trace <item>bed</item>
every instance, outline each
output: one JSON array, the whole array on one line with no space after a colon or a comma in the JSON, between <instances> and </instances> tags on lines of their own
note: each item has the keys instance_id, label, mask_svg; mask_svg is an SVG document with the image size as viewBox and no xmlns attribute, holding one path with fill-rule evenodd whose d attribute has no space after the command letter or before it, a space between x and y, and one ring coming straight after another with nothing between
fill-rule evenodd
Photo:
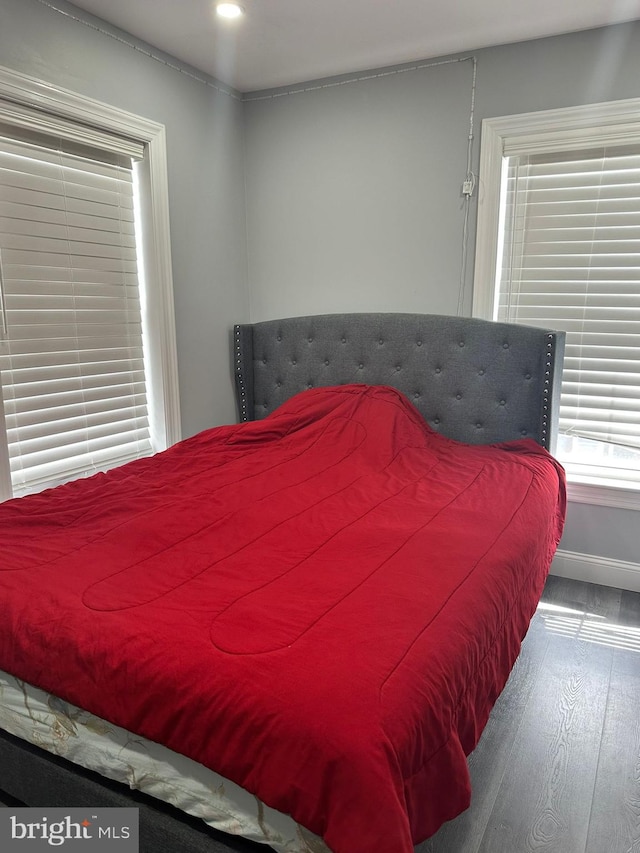
<instances>
[{"instance_id":1,"label":"bed","mask_svg":"<svg viewBox=\"0 0 640 853\"><path fill-rule=\"evenodd\" d=\"M195 817L199 809L141 793L144 771L116 782L45 742L46 727L66 743L88 730L116 732L116 752L156 745L169 751L152 760L174 769L182 759L221 775L222 782L201 781L214 794L235 784L255 809L253 838L283 851L404 853L469 805L467 761L519 650L561 532L565 509L562 471L553 458L564 334L467 318L405 314L349 314L292 318L235 327L232 358L240 423L196 435L158 457L0 507L0 526L4 555L0 571L4 627L0 632L0 688L22 692L32 743L23 728L0 722L0 800L31 805L135 805L140 808L141 850L209 851L260 850L237 816L212 828ZM216 600L211 604L212 549L217 549L215 581ZM34 530L40 531L35 549L25 550ZM280 816L293 822L280 830Z\"/></svg>"}]
</instances>

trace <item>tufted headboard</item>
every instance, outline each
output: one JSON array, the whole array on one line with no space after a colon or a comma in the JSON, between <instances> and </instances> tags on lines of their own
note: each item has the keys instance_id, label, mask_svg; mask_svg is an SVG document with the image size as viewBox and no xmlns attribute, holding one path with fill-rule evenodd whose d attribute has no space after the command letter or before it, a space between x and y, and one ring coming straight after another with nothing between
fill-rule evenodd
<instances>
[{"instance_id":1,"label":"tufted headboard","mask_svg":"<svg viewBox=\"0 0 640 853\"><path fill-rule=\"evenodd\" d=\"M234 368L240 420L262 419L294 394L311 387L357 383L393 386L405 394L433 428L451 438L477 444L531 437L553 453L555 445L565 333L519 325L498 323L473 318L401 313L354 313L298 317L234 326Z\"/></svg>"}]
</instances>

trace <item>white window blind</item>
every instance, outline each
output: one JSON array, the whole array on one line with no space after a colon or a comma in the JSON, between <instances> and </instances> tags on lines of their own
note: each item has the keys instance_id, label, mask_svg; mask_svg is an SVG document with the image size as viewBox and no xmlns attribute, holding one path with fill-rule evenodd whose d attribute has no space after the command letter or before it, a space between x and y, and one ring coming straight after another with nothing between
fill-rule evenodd
<instances>
[{"instance_id":1,"label":"white window blind","mask_svg":"<svg viewBox=\"0 0 640 853\"><path fill-rule=\"evenodd\" d=\"M134 212L132 157L106 150L85 152L74 141L53 143L31 134L31 140L0 135L0 263L2 291L2 342L0 346L0 374L13 493L17 495L115 465L151 452L148 422Z\"/></svg>"},{"instance_id":2,"label":"white window blind","mask_svg":"<svg viewBox=\"0 0 640 853\"><path fill-rule=\"evenodd\" d=\"M534 155L521 154L507 158L503 201L504 245L498 277L498 319L566 330L567 339L560 414L560 431L565 437L558 450L562 461L581 460L593 477L637 481L640 476L640 456L629 448L640 448L640 144Z\"/></svg>"}]
</instances>

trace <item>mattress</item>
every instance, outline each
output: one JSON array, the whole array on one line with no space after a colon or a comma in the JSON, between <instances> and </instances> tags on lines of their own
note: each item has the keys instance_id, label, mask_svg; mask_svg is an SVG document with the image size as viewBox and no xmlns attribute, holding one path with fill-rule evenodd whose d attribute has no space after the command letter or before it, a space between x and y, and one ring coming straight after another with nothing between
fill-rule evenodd
<instances>
[{"instance_id":1,"label":"mattress","mask_svg":"<svg viewBox=\"0 0 640 853\"><path fill-rule=\"evenodd\" d=\"M170 804L203 821L217 830L268 845L279 853L330 853L322 840L296 823L291 817L272 809L228 779L196 762L161 745L126 730L57 697L20 680L10 674L0 671L0 728L16 737L89 770Z\"/></svg>"}]
</instances>

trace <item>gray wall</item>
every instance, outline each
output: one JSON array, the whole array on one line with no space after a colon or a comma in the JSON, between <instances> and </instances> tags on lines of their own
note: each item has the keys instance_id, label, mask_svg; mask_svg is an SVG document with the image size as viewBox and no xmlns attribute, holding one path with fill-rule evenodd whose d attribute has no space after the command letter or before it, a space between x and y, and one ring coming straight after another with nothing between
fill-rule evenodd
<instances>
[{"instance_id":1,"label":"gray wall","mask_svg":"<svg viewBox=\"0 0 640 853\"><path fill-rule=\"evenodd\" d=\"M291 314L357 310L399 310L456 313L460 277L463 218L462 183L466 170L473 65L467 61L265 100L246 101L248 250L251 310L254 320Z\"/></svg>"},{"instance_id":2,"label":"gray wall","mask_svg":"<svg viewBox=\"0 0 640 853\"><path fill-rule=\"evenodd\" d=\"M279 97L245 101L249 293L253 321L277 316L347 310L397 310L457 313L462 253L463 209L460 186L465 176L470 107L472 66L466 62L400 73L293 94L273 93ZM477 51L477 80L473 169L477 173L481 120L488 117L640 96L640 23ZM562 548L568 551L640 563L640 538L636 511L571 503ZM469 260L464 289L464 313L470 313L472 286L476 203L473 199L470 220Z\"/></svg>"},{"instance_id":3,"label":"gray wall","mask_svg":"<svg viewBox=\"0 0 640 853\"><path fill-rule=\"evenodd\" d=\"M229 330L232 324L248 317L243 169L243 130L241 102L109 36L120 32L63 2L55 3L74 17L63 15L34 0L0 0L0 64L162 123L166 126L173 270L183 436L236 419L229 358ZM95 24L105 33L76 20L74 16ZM127 35L125 40L140 45L133 37Z\"/></svg>"}]
</instances>

